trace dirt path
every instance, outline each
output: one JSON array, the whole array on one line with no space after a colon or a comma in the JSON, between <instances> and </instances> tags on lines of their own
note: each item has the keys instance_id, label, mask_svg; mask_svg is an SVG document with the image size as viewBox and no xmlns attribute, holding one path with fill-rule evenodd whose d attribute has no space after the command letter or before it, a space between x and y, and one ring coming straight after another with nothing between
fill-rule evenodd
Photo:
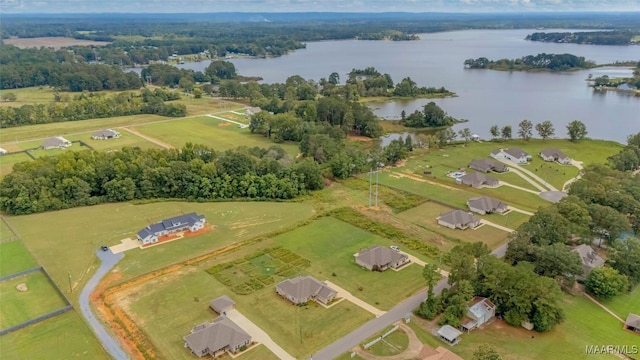
<instances>
[{"instance_id":1,"label":"dirt path","mask_svg":"<svg viewBox=\"0 0 640 360\"><path fill-rule=\"evenodd\" d=\"M423 178L413 175L405 173L393 172L394 171L390 172L392 177L408 178L419 182L429 183L429 184L441 187L450 190L457 190L456 188L427 180Z\"/></svg>"},{"instance_id":2,"label":"dirt path","mask_svg":"<svg viewBox=\"0 0 640 360\"><path fill-rule=\"evenodd\" d=\"M597 300L589 295L585 293L584 294L585 298L586 297L599 306L615 318L624 324L626 322L616 314L610 310L605 306Z\"/></svg>"},{"instance_id":3,"label":"dirt path","mask_svg":"<svg viewBox=\"0 0 640 360\"><path fill-rule=\"evenodd\" d=\"M327 280L323 280L330 288L334 289L338 293L337 297L341 297L345 299L378 317L384 314L385 312L371 305L356 297L346 290Z\"/></svg>"},{"instance_id":4,"label":"dirt path","mask_svg":"<svg viewBox=\"0 0 640 360\"><path fill-rule=\"evenodd\" d=\"M210 114L206 114L205 116L213 118L219 120L235 124L240 125L238 126L243 129L249 127L249 125L232 120L217 116Z\"/></svg>"},{"instance_id":5,"label":"dirt path","mask_svg":"<svg viewBox=\"0 0 640 360\"><path fill-rule=\"evenodd\" d=\"M355 350L358 356L366 360L398 360L415 359L419 354L423 346L422 342L418 338L414 331L404 323L400 322L398 324L400 328L408 335L409 341L407 349L401 353L396 355L390 356L376 356L364 350L359 347Z\"/></svg>"},{"instance_id":6,"label":"dirt path","mask_svg":"<svg viewBox=\"0 0 640 360\"><path fill-rule=\"evenodd\" d=\"M583 169L583 167L582 162L576 161L577 160L572 160L571 165L572 165L579 169L579 173L577 176L566 181L563 185L562 191L568 191L568 189L569 185L578 180L581 178L581 173Z\"/></svg>"},{"instance_id":7,"label":"dirt path","mask_svg":"<svg viewBox=\"0 0 640 360\"><path fill-rule=\"evenodd\" d=\"M166 149L172 149L175 148L171 145L160 141L154 138L144 135L137 131L126 127L122 127L119 129L122 129L132 134L152 143L153 143Z\"/></svg>"}]
</instances>

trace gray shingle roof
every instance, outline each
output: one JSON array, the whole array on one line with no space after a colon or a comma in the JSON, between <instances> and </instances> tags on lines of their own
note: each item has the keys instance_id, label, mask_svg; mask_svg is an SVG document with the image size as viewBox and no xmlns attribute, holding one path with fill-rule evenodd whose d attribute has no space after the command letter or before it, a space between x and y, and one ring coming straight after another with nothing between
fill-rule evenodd
<instances>
[{"instance_id":1,"label":"gray shingle roof","mask_svg":"<svg viewBox=\"0 0 640 360\"><path fill-rule=\"evenodd\" d=\"M120 134L116 131L111 129L104 129L95 132L91 135L94 137L103 137L107 138L108 137L114 137Z\"/></svg>"},{"instance_id":2,"label":"gray shingle roof","mask_svg":"<svg viewBox=\"0 0 640 360\"><path fill-rule=\"evenodd\" d=\"M451 342L457 338L461 335L462 335L462 332L453 327L449 325L443 325L437 332L438 335L441 336Z\"/></svg>"},{"instance_id":3,"label":"gray shingle roof","mask_svg":"<svg viewBox=\"0 0 640 360\"><path fill-rule=\"evenodd\" d=\"M530 157L530 154L519 148L508 148L510 149L505 149L504 152L505 152L512 156L517 158Z\"/></svg>"},{"instance_id":4,"label":"gray shingle roof","mask_svg":"<svg viewBox=\"0 0 640 360\"><path fill-rule=\"evenodd\" d=\"M372 267L377 266L383 266L392 263L394 263L403 258L408 258L407 254L401 254L389 248L375 245L371 247L361 251L355 257L360 261Z\"/></svg>"},{"instance_id":5,"label":"gray shingle roof","mask_svg":"<svg viewBox=\"0 0 640 360\"><path fill-rule=\"evenodd\" d=\"M485 172L494 170L499 171L506 171L507 166L503 164L490 159L474 159L469 163L468 167L481 171L485 171Z\"/></svg>"},{"instance_id":6,"label":"gray shingle roof","mask_svg":"<svg viewBox=\"0 0 640 360\"><path fill-rule=\"evenodd\" d=\"M552 157L558 160L562 160L568 158L568 156L560 150L556 148L549 148L542 150L540 153L547 157Z\"/></svg>"},{"instance_id":7,"label":"gray shingle roof","mask_svg":"<svg viewBox=\"0 0 640 360\"><path fill-rule=\"evenodd\" d=\"M218 317L211 323L205 323L195 327L192 333L183 338L193 352L200 354L207 348L210 352L214 352L223 349L228 346L232 348L235 348L251 340L250 336L231 320L225 317Z\"/></svg>"},{"instance_id":8,"label":"gray shingle roof","mask_svg":"<svg viewBox=\"0 0 640 360\"><path fill-rule=\"evenodd\" d=\"M181 228L187 226L193 226L197 222L205 218L203 215L198 215L194 212L191 213L177 216L172 218L166 219L156 223L150 225L144 228L137 233L140 238L145 238L150 235L158 233L162 231L170 231Z\"/></svg>"},{"instance_id":9,"label":"gray shingle roof","mask_svg":"<svg viewBox=\"0 0 640 360\"><path fill-rule=\"evenodd\" d=\"M471 172L458 178L461 183L465 184L479 186L485 184L490 185L494 185L498 184L498 180L496 178L477 172Z\"/></svg>"},{"instance_id":10,"label":"gray shingle roof","mask_svg":"<svg viewBox=\"0 0 640 360\"><path fill-rule=\"evenodd\" d=\"M479 221L479 218L468 212L460 210L453 210L446 213L441 214L438 218L440 220L446 222L450 224L460 224L464 225L472 223Z\"/></svg>"},{"instance_id":11,"label":"gray shingle roof","mask_svg":"<svg viewBox=\"0 0 640 360\"><path fill-rule=\"evenodd\" d=\"M632 313L629 313L626 319L625 324L625 325L635 327L633 328L640 329L640 316Z\"/></svg>"},{"instance_id":12,"label":"gray shingle roof","mask_svg":"<svg viewBox=\"0 0 640 360\"><path fill-rule=\"evenodd\" d=\"M59 137L52 137L47 139L43 142L42 146L46 148L49 147L61 147L66 145L70 143L67 139L57 136Z\"/></svg>"},{"instance_id":13,"label":"gray shingle roof","mask_svg":"<svg viewBox=\"0 0 640 360\"><path fill-rule=\"evenodd\" d=\"M482 210L486 212L493 212L497 209L502 209L500 208L507 209L507 204L501 201L487 196L481 197L476 197L468 199L467 204L471 207Z\"/></svg>"},{"instance_id":14,"label":"gray shingle roof","mask_svg":"<svg viewBox=\"0 0 640 360\"><path fill-rule=\"evenodd\" d=\"M295 299L305 299L316 296L326 298L332 294L336 294L336 291L311 276L302 277L301 275L295 278L284 280L276 285L276 288L281 292L290 296Z\"/></svg>"},{"instance_id":15,"label":"gray shingle roof","mask_svg":"<svg viewBox=\"0 0 640 360\"><path fill-rule=\"evenodd\" d=\"M604 265L605 260L600 257L590 246L585 244L581 244L572 250L578 253L582 261L585 272L587 272L591 269Z\"/></svg>"},{"instance_id":16,"label":"gray shingle roof","mask_svg":"<svg viewBox=\"0 0 640 360\"><path fill-rule=\"evenodd\" d=\"M234 306L235 304L233 300L227 296L223 295L211 301L210 306L213 310L220 314L227 309Z\"/></svg>"}]
</instances>

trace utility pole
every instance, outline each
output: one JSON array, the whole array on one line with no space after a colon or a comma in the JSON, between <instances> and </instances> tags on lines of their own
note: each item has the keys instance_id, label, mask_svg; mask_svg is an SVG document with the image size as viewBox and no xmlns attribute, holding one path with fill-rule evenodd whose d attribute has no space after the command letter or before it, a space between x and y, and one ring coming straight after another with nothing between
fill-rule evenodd
<instances>
[{"instance_id":1,"label":"utility pole","mask_svg":"<svg viewBox=\"0 0 640 360\"><path fill-rule=\"evenodd\" d=\"M373 169L368 173L369 177L369 207L371 207L372 203L372 175Z\"/></svg>"},{"instance_id":2,"label":"utility pole","mask_svg":"<svg viewBox=\"0 0 640 360\"><path fill-rule=\"evenodd\" d=\"M71 275L69 271L68 276L68 278L70 293L72 293L72 288Z\"/></svg>"},{"instance_id":3,"label":"utility pole","mask_svg":"<svg viewBox=\"0 0 640 360\"><path fill-rule=\"evenodd\" d=\"M377 208L378 204L378 192L379 178L379 174L380 170L378 169L376 169L376 182L375 199L375 205Z\"/></svg>"}]
</instances>

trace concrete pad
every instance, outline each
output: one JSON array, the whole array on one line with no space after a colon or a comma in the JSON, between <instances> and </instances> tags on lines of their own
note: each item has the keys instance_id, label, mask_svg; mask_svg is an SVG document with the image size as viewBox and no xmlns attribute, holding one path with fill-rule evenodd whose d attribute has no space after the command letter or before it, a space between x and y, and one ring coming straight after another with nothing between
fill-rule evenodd
<instances>
[{"instance_id":1,"label":"concrete pad","mask_svg":"<svg viewBox=\"0 0 640 360\"><path fill-rule=\"evenodd\" d=\"M263 344L280 359L285 360L295 360L295 358L288 353L270 338L268 334L254 323L243 315L236 309L227 310L227 317L252 337L252 340Z\"/></svg>"},{"instance_id":2,"label":"concrete pad","mask_svg":"<svg viewBox=\"0 0 640 360\"><path fill-rule=\"evenodd\" d=\"M121 240L121 244L118 244L110 247L111 252L115 254L120 253L136 248L140 248L140 244L139 241L131 239L132 238L126 238Z\"/></svg>"}]
</instances>

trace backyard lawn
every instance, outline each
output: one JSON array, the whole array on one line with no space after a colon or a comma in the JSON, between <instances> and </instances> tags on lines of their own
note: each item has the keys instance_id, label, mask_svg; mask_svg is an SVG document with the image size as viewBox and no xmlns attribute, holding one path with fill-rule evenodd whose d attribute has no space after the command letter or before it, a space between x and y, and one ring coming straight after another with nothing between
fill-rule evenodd
<instances>
[{"instance_id":1,"label":"backyard lawn","mask_svg":"<svg viewBox=\"0 0 640 360\"><path fill-rule=\"evenodd\" d=\"M604 305L623 319L626 319L629 313L633 313L640 316L640 285L637 285L632 292L619 295L607 301L603 301Z\"/></svg>"},{"instance_id":2,"label":"backyard lawn","mask_svg":"<svg viewBox=\"0 0 640 360\"><path fill-rule=\"evenodd\" d=\"M26 153L19 153L15 154L4 155L0 156L0 177L3 177L12 172L14 164L21 162L33 161Z\"/></svg>"},{"instance_id":3,"label":"backyard lawn","mask_svg":"<svg viewBox=\"0 0 640 360\"><path fill-rule=\"evenodd\" d=\"M237 359L242 360L279 360L279 358L269 350L266 346L262 345L258 345L257 347L248 351L237 358ZM231 359L231 357L227 355L224 359Z\"/></svg>"},{"instance_id":4,"label":"backyard lawn","mask_svg":"<svg viewBox=\"0 0 640 360\"><path fill-rule=\"evenodd\" d=\"M9 275L36 267L38 264L31 255L20 240L12 240L14 241L0 243L0 277Z\"/></svg>"},{"instance_id":5,"label":"backyard lawn","mask_svg":"<svg viewBox=\"0 0 640 360\"><path fill-rule=\"evenodd\" d=\"M8 242L18 239L17 234L14 234L13 232L6 222L5 223L4 217L0 216L0 243Z\"/></svg>"}]
</instances>

